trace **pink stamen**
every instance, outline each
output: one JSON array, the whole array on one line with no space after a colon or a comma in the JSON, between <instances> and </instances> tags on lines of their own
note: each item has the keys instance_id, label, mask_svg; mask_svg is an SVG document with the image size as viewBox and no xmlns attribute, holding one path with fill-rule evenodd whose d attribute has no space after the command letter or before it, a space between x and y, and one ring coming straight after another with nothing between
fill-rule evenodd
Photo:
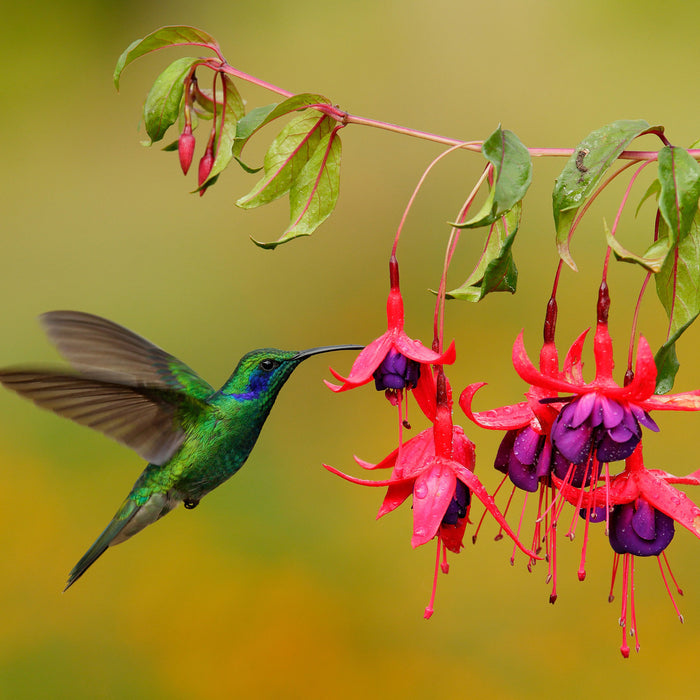
<instances>
[{"instance_id":1,"label":"pink stamen","mask_svg":"<svg viewBox=\"0 0 700 700\"><path fill-rule=\"evenodd\" d=\"M618 569L620 557L619 553L614 553L611 582L610 590L608 598L608 602L611 603L614 601L614 586Z\"/></svg>"},{"instance_id":2,"label":"pink stamen","mask_svg":"<svg viewBox=\"0 0 700 700\"><path fill-rule=\"evenodd\" d=\"M478 533L485 519L486 515L489 512L485 509L481 517L473 535L472 540L473 544L475 544L477 539ZM493 494L494 499L505 482L507 478L507 475L504 476L496 489Z\"/></svg>"},{"instance_id":3,"label":"pink stamen","mask_svg":"<svg viewBox=\"0 0 700 700\"><path fill-rule=\"evenodd\" d=\"M587 507L586 512L584 535L584 539L581 552L581 556L579 568L577 573L579 581L584 581L586 576L585 565L589 530L591 509Z\"/></svg>"},{"instance_id":4,"label":"pink stamen","mask_svg":"<svg viewBox=\"0 0 700 700\"><path fill-rule=\"evenodd\" d=\"M630 649L627 638L627 611L628 579L629 559L631 555L627 554L623 554L623 570L622 593L622 601L620 623L622 627L622 643L620 650L624 658L628 658Z\"/></svg>"},{"instance_id":5,"label":"pink stamen","mask_svg":"<svg viewBox=\"0 0 700 700\"><path fill-rule=\"evenodd\" d=\"M640 645L637 625L636 616L636 612L634 594L634 556L630 554L626 554L630 559L629 568L630 566L630 597L631 619L631 624L630 635L635 637L635 649L638 654L640 649Z\"/></svg>"},{"instance_id":6,"label":"pink stamen","mask_svg":"<svg viewBox=\"0 0 700 700\"><path fill-rule=\"evenodd\" d=\"M510 508L514 494L517 488L513 487L505 508L503 512L504 519L507 516L509 508ZM503 528L501 525L497 534L494 538L494 541L500 541L503 537Z\"/></svg>"},{"instance_id":7,"label":"pink stamen","mask_svg":"<svg viewBox=\"0 0 700 700\"><path fill-rule=\"evenodd\" d=\"M556 523L553 521L551 529L550 547L549 556L549 570L548 577L552 582L552 589L549 600L550 604L555 604L557 597L557 571L556 548Z\"/></svg>"},{"instance_id":8,"label":"pink stamen","mask_svg":"<svg viewBox=\"0 0 700 700\"><path fill-rule=\"evenodd\" d=\"M680 587L675 577L674 576L667 558L665 551L662 554L665 563L668 569L669 574L676 588L679 595L684 595L683 591Z\"/></svg>"},{"instance_id":9,"label":"pink stamen","mask_svg":"<svg viewBox=\"0 0 700 700\"><path fill-rule=\"evenodd\" d=\"M429 619L432 615L434 611L434 604L435 600L438 576L440 568L441 541L438 535L437 540L437 550L435 567L433 581L431 596L428 606L426 606L424 613L424 618Z\"/></svg>"},{"instance_id":10,"label":"pink stamen","mask_svg":"<svg viewBox=\"0 0 700 700\"><path fill-rule=\"evenodd\" d=\"M659 566L662 578L666 589L675 611L681 623L684 623L684 618L679 609L677 604L671 591L662 565L661 556L657 556L657 559ZM668 568L668 561L667 561L664 552L664 559ZM669 566L669 573L673 578L673 576ZM683 593L678 589L681 594Z\"/></svg>"},{"instance_id":11,"label":"pink stamen","mask_svg":"<svg viewBox=\"0 0 700 700\"><path fill-rule=\"evenodd\" d=\"M529 493L525 492L525 496L524 498L516 534L517 534L517 539L520 540L520 535L523 521L527 504L528 497ZM514 545L510 560L511 565L514 565L515 561L515 556L517 548L517 545Z\"/></svg>"}]
</instances>

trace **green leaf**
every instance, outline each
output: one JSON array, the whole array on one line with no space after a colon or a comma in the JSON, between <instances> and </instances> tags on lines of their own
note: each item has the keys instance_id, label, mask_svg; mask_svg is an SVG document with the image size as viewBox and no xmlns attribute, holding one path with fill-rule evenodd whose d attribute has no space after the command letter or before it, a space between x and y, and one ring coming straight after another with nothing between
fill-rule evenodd
<instances>
[{"instance_id":1,"label":"green leaf","mask_svg":"<svg viewBox=\"0 0 700 700\"><path fill-rule=\"evenodd\" d=\"M700 166L682 147L666 146L659 152L658 161L658 171L661 188L659 198L659 209L670 230L671 238L674 243L682 240L689 230L697 213L698 203L700 196Z\"/></svg>"},{"instance_id":2,"label":"green leaf","mask_svg":"<svg viewBox=\"0 0 700 700\"><path fill-rule=\"evenodd\" d=\"M640 209L646 200L653 196L658 199L659 194L661 189L661 184L658 178L651 183L642 197L635 211L635 218L639 213Z\"/></svg>"},{"instance_id":3,"label":"green leaf","mask_svg":"<svg viewBox=\"0 0 700 700\"><path fill-rule=\"evenodd\" d=\"M284 233L277 241L266 243L253 240L260 247L271 249L296 237L310 235L332 212L336 205L339 193L341 150L341 142L338 132L341 127L337 127L326 135L300 173L290 190L290 225Z\"/></svg>"},{"instance_id":4,"label":"green leaf","mask_svg":"<svg viewBox=\"0 0 700 700\"><path fill-rule=\"evenodd\" d=\"M494 168L494 182L487 199L478 213L465 223L454 223L453 225L460 228L470 228L490 225L523 199L531 182L532 176L532 163L528 150L512 131L502 130L499 126L482 145L482 153Z\"/></svg>"},{"instance_id":5,"label":"green leaf","mask_svg":"<svg viewBox=\"0 0 700 700\"><path fill-rule=\"evenodd\" d=\"M208 178L196 191L209 187L214 184L219 175L229 164L233 157L233 147L236 137L238 120L244 113L245 109L244 104L238 91L233 83L227 76L223 76L226 89L226 109L224 113L224 121L217 134L217 142L215 146L215 159ZM219 120L219 114L216 119Z\"/></svg>"},{"instance_id":6,"label":"green leaf","mask_svg":"<svg viewBox=\"0 0 700 700\"><path fill-rule=\"evenodd\" d=\"M676 338L671 338L659 349L654 358L657 370L657 376L655 393L660 394L668 393L673 387L675 377L680 367L680 364L677 358L675 346Z\"/></svg>"},{"instance_id":7,"label":"green leaf","mask_svg":"<svg viewBox=\"0 0 700 700\"><path fill-rule=\"evenodd\" d=\"M581 141L568 161L557 180L552 194L557 246L561 259L573 269L578 269L570 253L568 240L569 232L579 210L593 193L611 165L625 149L633 139L647 132L659 132L660 127L650 127L645 120L619 120L593 131Z\"/></svg>"},{"instance_id":8,"label":"green leaf","mask_svg":"<svg viewBox=\"0 0 700 700\"><path fill-rule=\"evenodd\" d=\"M671 389L679 365L675 350L675 344L679 337L692 323L700 313L700 214L697 210L686 235L673 248L655 279L657 294L669 318L668 339L656 354L657 371L657 393L665 393ZM669 232L667 236L670 240L673 234Z\"/></svg>"},{"instance_id":9,"label":"green leaf","mask_svg":"<svg viewBox=\"0 0 700 700\"><path fill-rule=\"evenodd\" d=\"M144 124L151 143L161 140L170 126L177 120L184 91L184 80L192 68L200 59L189 57L176 60L159 75L148 94L144 106Z\"/></svg>"},{"instance_id":10,"label":"green leaf","mask_svg":"<svg viewBox=\"0 0 700 700\"><path fill-rule=\"evenodd\" d=\"M237 141L241 141L245 142L265 121L270 113L278 106L278 102L251 109L239 122L238 129Z\"/></svg>"},{"instance_id":11,"label":"green leaf","mask_svg":"<svg viewBox=\"0 0 700 700\"><path fill-rule=\"evenodd\" d=\"M244 146L252 135L264 126L278 118L295 111L301 110L310 106L320 104L330 104L330 100L321 95L308 93L303 93L293 96L280 103L264 106L253 110L242 119L234 150L236 156L240 155Z\"/></svg>"},{"instance_id":12,"label":"green leaf","mask_svg":"<svg viewBox=\"0 0 700 700\"><path fill-rule=\"evenodd\" d=\"M124 68L134 60L150 52L167 46L186 45L201 45L210 48L218 53L219 48L215 39L205 32L190 26L166 26L155 31L143 38L135 41L122 53L117 62L113 76L115 87L119 89L120 76Z\"/></svg>"},{"instance_id":13,"label":"green leaf","mask_svg":"<svg viewBox=\"0 0 700 700\"><path fill-rule=\"evenodd\" d=\"M522 204L519 202L506 213L492 224L483 254L475 270L459 288L446 293L446 298L459 299L474 302L478 302L490 292L503 291L514 293L516 289L518 272L514 262L511 249L518 229L521 217Z\"/></svg>"},{"instance_id":14,"label":"green leaf","mask_svg":"<svg viewBox=\"0 0 700 700\"><path fill-rule=\"evenodd\" d=\"M672 244L670 238L666 235L660 236L659 239L652 244L642 256L638 255L628 250L619 242L617 238L613 238L604 219L604 227L607 243L613 251L616 257L619 261L639 264L646 269L654 273L659 272L671 249Z\"/></svg>"},{"instance_id":15,"label":"green leaf","mask_svg":"<svg viewBox=\"0 0 700 700\"><path fill-rule=\"evenodd\" d=\"M331 130L333 120L313 110L307 110L292 119L282 130L274 140L267 151L264 162L264 174L262 178L249 193L237 201L237 206L247 209L264 205L286 194L299 176L302 170Z\"/></svg>"}]
</instances>

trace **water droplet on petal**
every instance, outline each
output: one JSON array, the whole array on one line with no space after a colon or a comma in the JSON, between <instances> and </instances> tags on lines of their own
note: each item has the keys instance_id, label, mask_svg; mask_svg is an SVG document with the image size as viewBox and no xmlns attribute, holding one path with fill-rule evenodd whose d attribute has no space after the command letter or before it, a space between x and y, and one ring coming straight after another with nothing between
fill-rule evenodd
<instances>
[{"instance_id":1,"label":"water droplet on petal","mask_svg":"<svg viewBox=\"0 0 700 700\"><path fill-rule=\"evenodd\" d=\"M416 485L414 489L414 496L420 499L425 498L428 490L426 484L422 483Z\"/></svg>"}]
</instances>

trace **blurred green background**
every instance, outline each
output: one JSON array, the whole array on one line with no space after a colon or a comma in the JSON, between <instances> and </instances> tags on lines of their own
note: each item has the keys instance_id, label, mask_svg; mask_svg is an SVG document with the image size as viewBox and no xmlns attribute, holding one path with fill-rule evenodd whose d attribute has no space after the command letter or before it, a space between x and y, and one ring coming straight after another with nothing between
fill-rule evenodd
<instances>
[{"instance_id":1,"label":"blurred green background","mask_svg":"<svg viewBox=\"0 0 700 700\"><path fill-rule=\"evenodd\" d=\"M587 132L617 118L642 118L665 125L671 142L686 146L699 137L697 3L511 1L355 2L169 3L29 0L4 9L2 56L2 245L0 365L59 360L35 322L48 309L74 308L101 314L139 332L187 362L214 384L222 384L244 351L267 345L289 348L368 341L384 330L388 251L403 208L423 169L440 150L432 144L360 127L346 129L339 209L315 235L268 253L253 246L248 236L270 241L286 226L286 202L254 213L233 206L257 179L231 167L203 199L189 194L195 181L181 177L175 156L139 146L141 102L157 73L179 53L148 56L126 69L118 95L110 81L115 60L128 43L165 24L193 24L215 35L232 65L292 91L321 92L350 112L463 139L486 138L500 122L529 146L574 146ZM635 581L642 652L623 662L620 656L619 600L607 603L612 554L600 531L591 536L586 582L576 580L581 538L560 544L560 600L549 606L544 564L528 574L521 556L511 568L509 542L491 542L496 527L488 521L477 545L452 558L450 575L440 577L435 616L427 623L421 616L430 592L434 548L411 549L409 506L375 523L381 492L347 484L323 471L322 461L353 471L352 454L377 461L396 444L395 413L371 388L335 397L322 384L328 362L321 357L303 364L284 390L245 469L191 512L182 509L103 557L75 587L61 595L66 574L109 520L144 465L131 451L5 393L0 394L0 457L4 495L0 518L0 696L10 698L211 698L492 697L692 697L700 679L696 658L700 647L700 545L688 532L678 532L668 556L686 594L679 601L687 623L679 625L653 559L638 561ZM535 357L556 260L550 204L551 186L564 160L538 160L515 252L520 270L519 294L491 297L478 306L449 304L446 335L457 340L458 361L448 374L457 393L469 382L488 381L479 408L516 402L526 389L509 364L512 341L523 326L529 351ZM480 155L454 154L434 171L413 209L399 249L409 335L430 340L433 299L425 290L437 286L450 220L483 167ZM603 253L602 218L612 221L620 191L593 207L572 248L582 271L563 275L558 336L562 349L592 321ZM661 415L662 434L646 437L647 464L681 474L697 469L698 416ZM617 265L610 276L618 365L623 367L632 309L641 279L639 270ZM681 341L678 391L700 386L697 328ZM464 425L477 444L478 473L490 489L498 482L491 465L498 437ZM642 250L650 236L650 206L635 220L633 203L619 233L624 241ZM657 347L664 334L660 304L650 295L643 305L641 329ZM481 235L465 234L449 280L454 287L464 281ZM272 101L263 91L240 86L251 106ZM347 372L351 358L337 355L332 366ZM266 136L262 134L248 158L261 157ZM414 409L414 428L425 427Z\"/></svg>"}]
</instances>

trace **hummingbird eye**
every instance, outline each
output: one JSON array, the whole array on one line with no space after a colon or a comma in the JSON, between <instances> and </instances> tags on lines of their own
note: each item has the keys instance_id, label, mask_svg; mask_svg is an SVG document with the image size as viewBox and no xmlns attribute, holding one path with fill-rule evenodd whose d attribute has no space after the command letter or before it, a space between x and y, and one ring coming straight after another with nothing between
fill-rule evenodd
<instances>
[{"instance_id":1,"label":"hummingbird eye","mask_svg":"<svg viewBox=\"0 0 700 700\"><path fill-rule=\"evenodd\" d=\"M265 372L269 372L273 370L281 364L278 361L268 358L261 360L259 367Z\"/></svg>"}]
</instances>

